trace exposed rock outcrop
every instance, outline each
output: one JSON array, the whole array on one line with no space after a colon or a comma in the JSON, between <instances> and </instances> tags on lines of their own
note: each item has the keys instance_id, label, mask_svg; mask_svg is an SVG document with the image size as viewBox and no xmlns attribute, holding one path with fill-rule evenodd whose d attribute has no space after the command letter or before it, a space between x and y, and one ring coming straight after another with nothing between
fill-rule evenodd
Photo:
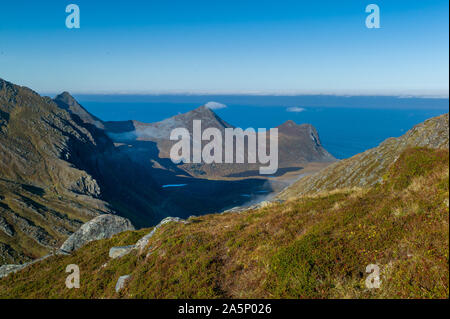
<instances>
[{"instance_id":1,"label":"exposed rock outcrop","mask_svg":"<svg viewBox=\"0 0 450 319\"><path fill-rule=\"evenodd\" d=\"M91 177L90 175L85 175L87 176L82 176L71 186L70 190L76 193L85 194L87 194L93 197L97 197L101 194L101 190L96 180Z\"/></svg>"},{"instance_id":2,"label":"exposed rock outcrop","mask_svg":"<svg viewBox=\"0 0 450 319\"><path fill-rule=\"evenodd\" d=\"M6 277L8 275L19 271L29 266L44 260L50 257L57 255L66 255L68 254L62 251L56 251L56 252L46 255L42 257L26 263L22 264L9 264L0 266L0 278Z\"/></svg>"},{"instance_id":3,"label":"exposed rock outcrop","mask_svg":"<svg viewBox=\"0 0 450 319\"><path fill-rule=\"evenodd\" d=\"M2 265L4 266L0 266L0 278L1 278L5 277L11 273L13 273L25 268L26 265Z\"/></svg>"},{"instance_id":4,"label":"exposed rock outcrop","mask_svg":"<svg viewBox=\"0 0 450 319\"><path fill-rule=\"evenodd\" d=\"M130 275L126 275L119 277L119 278L117 282L115 287L115 291L118 292L123 289L126 283L131 277Z\"/></svg>"},{"instance_id":5,"label":"exposed rock outcrop","mask_svg":"<svg viewBox=\"0 0 450 319\"><path fill-rule=\"evenodd\" d=\"M112 247L109 252L109 257L113 259L122 257L126 255L132 251L137 246L133 245L130 245L128 246Z\"/></svg>"},{"instance_id":6,"label":"exposed rock outcrop","mask_svg":"<svg viewBox=\"0 0 450 319\"><path fill-rule=\"evenodd\" d=\"M149 241L158 229L165 224L172 222L174 222L188 224L189 222L176 217L168 217L164 219L156 226L153 229L150 233L146 235L137 242L135 246L141 253L147 245L148 245Z\"/></svg>"},{"instance_id":7,"label":"exposed rock outcrop","mask_svg":"<svg viewBox=\"0 0 450 319\"><path fill-rule=\"evenodd\" d=\"M15 232L12 226L8 223L7 223L6 219L1 216L0 217L0 230L2 231L7 235L11 237L13 236Z\"/></svg>"},{"instance_id":8,"label":"exposed rock outcrop","mask_svg":"<svg viewBox=\"0 0 450 319\"><path fill-rule=\"evenodd\" d=\"M29 262L31 258L18 251L9 245L4 243L0 242L0 265L17 264L27 262Z\"/></svg>"},{"instance_id":9,"label":"exposed rock outcrop","mask_svg":"<svg viewBox=\"0 0 450 319\"><path fill-rule=\"evenodd\" d=\"M105 215L101 215L86 223L76 232L69 237L60 248L62 251L71 252L81 247L91 241L109 238L118 233L130 230L136 230L132 224L128 219L114 215L107 214Z\"/></svg>"}]
</instances>

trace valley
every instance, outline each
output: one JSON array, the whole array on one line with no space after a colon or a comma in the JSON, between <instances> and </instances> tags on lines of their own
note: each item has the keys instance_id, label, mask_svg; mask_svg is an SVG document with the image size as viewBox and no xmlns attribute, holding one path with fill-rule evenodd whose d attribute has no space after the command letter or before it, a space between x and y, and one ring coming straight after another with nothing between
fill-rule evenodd
<instances>
[{"instance_id":1,"label":"valley","mask_svg":"<svg viewBox=\"0 0 450 319\"><path fill-rule=\"evenodd\" d=\"M168 156L169 150L173 143L169 138L171 129L178 125L192 132L192 124L195 119L200 119L206 124L222 132L232 126L222 120L210 109L201 107L158 123L148 124L134 121L116 122L105 122L91 114L66 91L52 99L41 96L29 89L0 79L0 99L1 117L0 146L2 150L0 165L0 247L2 254L0 264L12 264L30 261L43 256L56 249L84 223L101 214L116 214L128 218L137 228L153 226L167 216L185 218L224 211L238 207L246 207L271 198L294 181L301 175L315 172L336 160L320 144L317 132L311 125L288 122L279 127L279 169L275 175L259 175L259 164L220 164L188 163L174 164ZM183 185L183 187L165 187L168 185Z\"/></svg>"}]
</instances>

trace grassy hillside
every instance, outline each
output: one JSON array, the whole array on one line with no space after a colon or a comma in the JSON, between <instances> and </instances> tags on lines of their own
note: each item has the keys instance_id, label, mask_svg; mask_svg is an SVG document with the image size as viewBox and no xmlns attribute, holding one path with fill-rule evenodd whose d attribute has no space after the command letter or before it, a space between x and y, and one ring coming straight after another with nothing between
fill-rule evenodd
<instances>
[{"instance_id":1,"label":"grassy hillside","mask_svg":"<svg viewBox=\"0 0 450 319\"><path fill-rule=\"evenodd\" d=\"M315 193L322 191L330 191L339 188L364 187L371 186L380 181L381 178L386 172L390 166L400 155L406 149L412 147L449 148L449 113L430 119L417 125L403 135L397 138L390 138L386 140L377 147L335 163L329 166L325 169L315 174L304 177L279 194L278 198L284 199L296 196Z\"/></svg>"},{"instance_id":2,"label":"grassy hillside","mask_svg":"<svg viewBox=\"0 0 450 319\"><path fill-rule=\"evenodd\" d=\"M33 265L22 271L0 280L0 298L225 298L449 298L449 150L434 150L426 148L407 148L389 168L381 181L367 189L354 188L339 190L291 199L281 204L272 204L261 209L191 218L188 224L169 223L158 229L143 252L135 251L118 259L110 260L107 253L112 246L133 244L150 230L123 233L109 240L93 242L71 255L53 257ZM81 271L81 289L70 289L65 288L65 269L68 264L78 264ZM380 266L381 289L366 289L366 268L370 263ZM114 287L119 276L131 274L131 278L122 291L116 294Z\"/></svg>"}]
</instances>

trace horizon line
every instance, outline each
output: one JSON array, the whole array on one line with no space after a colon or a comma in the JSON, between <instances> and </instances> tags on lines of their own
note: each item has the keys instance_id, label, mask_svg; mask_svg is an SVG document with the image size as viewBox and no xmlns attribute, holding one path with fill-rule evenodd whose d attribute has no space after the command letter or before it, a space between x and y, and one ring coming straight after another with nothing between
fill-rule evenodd
<instances>
[{"instance_id":1,"label":"horizon line","mask_svg":"<svg viewBox=\"0 0 450 319\"><path fill-rule=\"evenodd\" d=\"M355 93L319 92L284 92L276 91L270 92L248 91L184 91L180 90L168 91L110 91L75 91L73 92L65 90L72 95L122 96L165 96L169 95L188 96L256 96L274 96L285 97L308 96L328 96L348 98L353 97L390 97L403 98L444 99L449 99L449 92L441 93L405 93L387 92L379 93L373 92ZM55 92L36 91L42 96L55 96L65 91Z\"/></svg>"},{"instance_id":2,"label":"horizon line","mask_svg":"<svg viewBox=\"0 0 450 319\"><path fill-rule=\"evenodd\" d=\"M278 96L282 97L309 96L323 96L346 97L384 97L438 99L450 99L450 91L447 89L406 89L402 91L396 90L360 90L356 91L348 90L323 91L311 90L263 90L219 91L209 90L205 91L199 90L185 90L177 89L156 91L158 90L118 90L112 91L106 90L88 91L82 90L76 91L72 91L65 89L59 91L51 90L34 89L28 85L16 84L1 77L0 80L31 89L42 96L54 97L59 94L66 92L72 95L89 95L122 96L132 95L137 96L161 96L168 95L191 96L215 96L219 95L230 96Z\"/></svg>"}]
</instances>

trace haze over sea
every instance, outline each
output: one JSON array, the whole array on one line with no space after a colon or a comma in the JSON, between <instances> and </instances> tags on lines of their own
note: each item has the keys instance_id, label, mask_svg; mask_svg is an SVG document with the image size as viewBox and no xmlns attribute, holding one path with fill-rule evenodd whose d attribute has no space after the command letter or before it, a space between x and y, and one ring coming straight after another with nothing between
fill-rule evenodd
<instances>
[{"instance_id":1,"label":"haze over sea","mask_svg":"<svg viewBox=\"0 0 450 319\"><path fill-rule=\"evenodd\" d=\"M225 108L213 109L221 118L230 124L244 129L249 127L258 128L268 128L277 126L288 120L293 120L298 124L309 123L316 127L323 145L331 154L340 159L347 158L376 146L387 138L400 136L415 125L429 118L449 112L449 98L431 98L376 96L330 96L324 95L292 96L236 95L180 95L75 95L79 102L89 111L105 121L135 120L148 123L162 120L180 113L184 113L212 101L224 104Z\"/></svg>"}]
</instances>

